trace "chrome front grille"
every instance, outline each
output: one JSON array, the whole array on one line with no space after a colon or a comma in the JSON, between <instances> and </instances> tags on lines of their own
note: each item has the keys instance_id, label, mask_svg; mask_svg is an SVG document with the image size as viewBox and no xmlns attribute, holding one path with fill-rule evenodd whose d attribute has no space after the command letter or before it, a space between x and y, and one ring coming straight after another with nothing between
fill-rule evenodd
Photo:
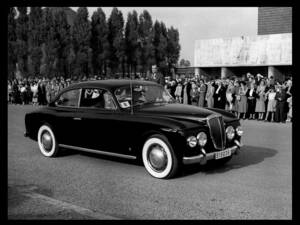
<instances>
[{"instance_id":1,"label":"chrome front grille","mask_svg":"<svg viewBox=\"0 0 300 225\"><path fill-rule=\"evenodd\" d=\"M226 136L224 123L223 118L222 116L214 115L207 117L207 122L209 129L211 138L215 148L219 150L221 150L225 149L226 141Z\"/></svg>"}]
</instances>

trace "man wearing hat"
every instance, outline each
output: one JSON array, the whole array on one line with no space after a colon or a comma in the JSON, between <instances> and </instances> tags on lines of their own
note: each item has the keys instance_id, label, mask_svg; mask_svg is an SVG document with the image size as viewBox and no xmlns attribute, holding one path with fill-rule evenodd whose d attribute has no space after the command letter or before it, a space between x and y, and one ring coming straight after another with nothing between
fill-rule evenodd
<instances>
[{"instance_id":1,"label":"man wearing hat","mask_svg":"<svg viewBox=\"0 0 300 225\"><path fill-rule=\"evenodd\" d=\"M163 75L159 72L158 73L158 69L156 65L152 65L152 73L150 79L151 81L158 82L156 83L163 85L161 86L165 86L165 79Z\"/></svg>"}]
</instances>

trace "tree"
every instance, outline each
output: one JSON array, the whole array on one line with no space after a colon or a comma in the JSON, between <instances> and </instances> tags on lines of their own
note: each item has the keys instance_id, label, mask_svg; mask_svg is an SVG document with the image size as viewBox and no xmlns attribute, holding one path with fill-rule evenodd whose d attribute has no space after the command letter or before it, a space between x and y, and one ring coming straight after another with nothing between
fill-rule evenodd
<instances>
[{"instance_id":1,"label":"tree","mask_svg":"<svg viewBox=\"0 0 300 225\"><path fill-rule=\"evenodd\" d=\"M133 13L128 13L127 21L125 29L125 47L126 45L125 51L127 59L128 71L131 75L132 71L136 74L136 72L138 60L140 56L140 47L139 49L140 42L138 30L138 18L137 13L134 9Z\"/></svg>"},{"instance_id":2,"label":"tree","mask_svg":"<svg viewBox=\"0 0 300 225\"><path fill-rule=\"evenodd\" d=\"M160 22L156 21L154 25L154 37L153 42L155 54L155 60L157 65L160 69L164 76L165 75L166 75L168 69L167 64L167 30L165 24L162 22Z\"/></svg>"},{"instance_id":3,"label":"tree","mask_svg":"<svg viewBox=\"0 0 300 225\"><path fill-rule=\"evenodd\" d=\"M58 40L56 37L56 30L53 15L49 8L47 6L44 11L43 15L42 34L42 39L44 43L43 42L42 49L43 55L41 64L41 74L46 77L53 77L56 75L55 72L56 71L55 64L57 57L57 53L59 45Z\"/></svg>"},{"instance_id":4,"label":"tree","mask_svg":"<svg viewBox=\"0 0 300 225\"><path fill-rule=\"evenodd\" d=\"M179 65L181 67L189 67L191 65L189 60L181 59Z\"/></svg>"},{"instance_id":5,"label":"tree","mask_svg":"<svg viewBox=\"0 0 300 225\"><path fill-rule=\"evenodd\" d=\"M108 31L108 27L105 14L101 8L99 8L94 12L92 16L91 29L91 46L93 53L92 62L94 73L103 75L103 70L105 75L106 73L106 66L108 61L109 53Z\"/></svg>"},{"instance_id":6,"label":"tree","mask_svg":"<svg viewBox=\"0 0 300 225\"><path fill-rule=\"evenodd\" d=\"M52 43L54 45L52 45L55 51L55 59L53 67L54 67L54 72L55 76L60 76L67 77L68 75L69 70L68 65L68 59L70 52L71 44L70 29L70 25L68 24L66 15L64 11L60 10L54 14L54 39Z\"/></svg>"},{"instance_id":7,"label":"tree","mask_svg":"<svg viewBox=\"0 0 300 225\"><path fill-rule=\"evenodd\" d=\"M124 40L124 33L123 35L124 28L124 21L123 16L121 11L120 11L115 7L114 7L108 20L108 24L109 30L108 40L110 45L110 53L109 62L110 68L113 73L116 73L118 70L121 63L123 75L124 77L124 69L125 71L124 64L125 64L124 49L125 45Z\"/></svg>"},{"instance_id":8,"label":"tree","mask_svg":"<svg viewBox=\"0 0 300 225\"><path fill-rule=\"evenodd\" d=\"M167 29L167 61L169 69L169 73L172 69L174 69L178 61L180 54L180 50L181 48L179 42L179 34L178 30L173 28L173 26L172 25L170 29Z\"/></svg>"},{"instance_id":9,"label":"tree","mask_svg":"<svg viewBox=\"0 0 300 225\"><path fill-rule=\"evenodd\" d=\"M14 72L15 74L17 60L16 49L16 43L17 39L16 32L16 18L15 20L16 15L16 11L14 7L10 7L8 11L8 75L9 79L12 79L14 76Z\"/></svg>"},{"instance_id":10,"label":"tree","mask_svg":"<svg viewBox=\"0 0 300 225\"><path fill-rule=\"evenodd\" d=\"M27 71L28 71L27 67L28 51L28 22L27 7L17 7L19 14L17 18L16 29L17 42L16 45L16 53L17 57L18 69L22 75L23 76L27 76Z\"/></svg>"},{"instance_id":11,"label":"tree","mask_svg":"<svg viewBox=\"0 0 300 225\"><path fill-rule=\"evenodd\" d=\"M86 7L80 7L77 12L77 14L75 18L73 29L73 44L74 50L76 57L75 63L76 63L74 72L77 76L81 77L82 76L86 76L88 77L92 72L92 52L90 48L91 30L91 25L88 19L88 11Z\"/></svg>"},{"instance_id":12,"label":"tree","mask_svg":"<svg viewBox=\"0 0 300 225\"><path fill-rule=\"evenodd\" d=\"M148 11L144 10L142 14L139 17L139 25L138 29L140 42L140 50L141 54L139 58L139 64L141 67L142 72L145 73L149 70L151 66L154 62L154 49L152 44L153 36L153 24L151 16Z\"/></svg>"},{"instance_id":13,"label":"tree","mask_svg":"<svg viewBox=\"0 0 300 225\"><path fill-rule=\"evenodd\" d=\"M42 20L43 13L41 7L31 7L29 15L28 32L28 45L29 55L30 59L28 67L31 74L36 75L40 73L41 60L42 56L42 51L41 46L43 42L42 29L42 24L43 18Z\"/></svg>"}]
</instances>

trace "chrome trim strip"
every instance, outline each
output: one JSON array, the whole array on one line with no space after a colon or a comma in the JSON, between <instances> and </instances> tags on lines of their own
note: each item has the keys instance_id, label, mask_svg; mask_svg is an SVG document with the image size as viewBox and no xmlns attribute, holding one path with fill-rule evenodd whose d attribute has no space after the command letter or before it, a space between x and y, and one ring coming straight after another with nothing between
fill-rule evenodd
<instances>
[{"instance_id":1,"label":"chrome trim strip","mask_svg":"<svg viewBox=\"0 0 300 225\"><path fill-rule=\"evenodd\" d=\"M214 159L215 155L216 152L211 152L213 153L207 153L206 156L205 156L201 154L196 156L188 157L183 157L183 164L188 165L186 164L201 163L202 160L209 160ZM235 153L239 147L237 146L232 146L234 147L230 147L226 149L223 150L231 150L231 155Z\"/></svg>"},{"instance_id":2,"label":"chrome trim strip","mask_svg":"<svg viewBox=\"0 0 300 225\"><path fill-rule=\"evenodd\" d=\"M209 120L216 118L218 118L218 120L219 125L220 129L222 129L221 125L220 120L219 118L222 117L222 116L214 114L207 117L207 123L209 128L210 134L213 144L215 148L215 149L219 150L223 150L226 145L224 145L224 138L221 134L222 138L221 136L222 140L222 144L221 142L222 147L221 148L217 147L215 140L212 136L212 129L210 125ZM226 133L224 129L225 138L226 140ZM222 134L221 131L220 133ZM225 130L225 127L224 128Z\"/></svg>"},{"instance_id":3,"label":"chrome trim strip","mask_svg":"<svg viewBox=\"0 0 300 225\"><path fill-rule=\"evenodd\" d=\"M81 107L80 106L82 94L82 88L80 88L80 91L78 101L77 108Z\"/></svg>"},{"instance_id":4,"label":"chrome trim strip","mask_svg":"<svg viewBox=\"0 0 300 225\"><path fill-rule=\"evenodd\" d=\"M68 148L76 150L88 152L98 154L113 156L124 158L131 159L136 159L136 156L132 156L123 154L113 153L105 151L103 151L92 149L80 147L67 145L63 144L59 144L60 147Z\"/></svg>"}]
</instances>

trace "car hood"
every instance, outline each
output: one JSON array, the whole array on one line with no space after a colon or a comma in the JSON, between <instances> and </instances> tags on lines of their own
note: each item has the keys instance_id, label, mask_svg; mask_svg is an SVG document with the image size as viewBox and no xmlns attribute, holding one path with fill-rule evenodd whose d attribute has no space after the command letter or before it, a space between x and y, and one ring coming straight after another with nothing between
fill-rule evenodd
<instances>
[{"instance_id":1,"label":"car hood","mask_svg":"<svg viewBox=\"0 0 300 225\"><path fill-rule=\"evenodd\" d=\"M135 113L142 114L148 114L160 116L167 117L175 119L180 119L197 121L198 123L205 120L208 116L215 114L216 115L222 115L224 119L225 122L229 122L239 120L234 116L235 115L224 110L212 108L206 108L190 105L175 103L173 104L157 104L142 106L135 109Z\"/></svg>"}]
</instances>

